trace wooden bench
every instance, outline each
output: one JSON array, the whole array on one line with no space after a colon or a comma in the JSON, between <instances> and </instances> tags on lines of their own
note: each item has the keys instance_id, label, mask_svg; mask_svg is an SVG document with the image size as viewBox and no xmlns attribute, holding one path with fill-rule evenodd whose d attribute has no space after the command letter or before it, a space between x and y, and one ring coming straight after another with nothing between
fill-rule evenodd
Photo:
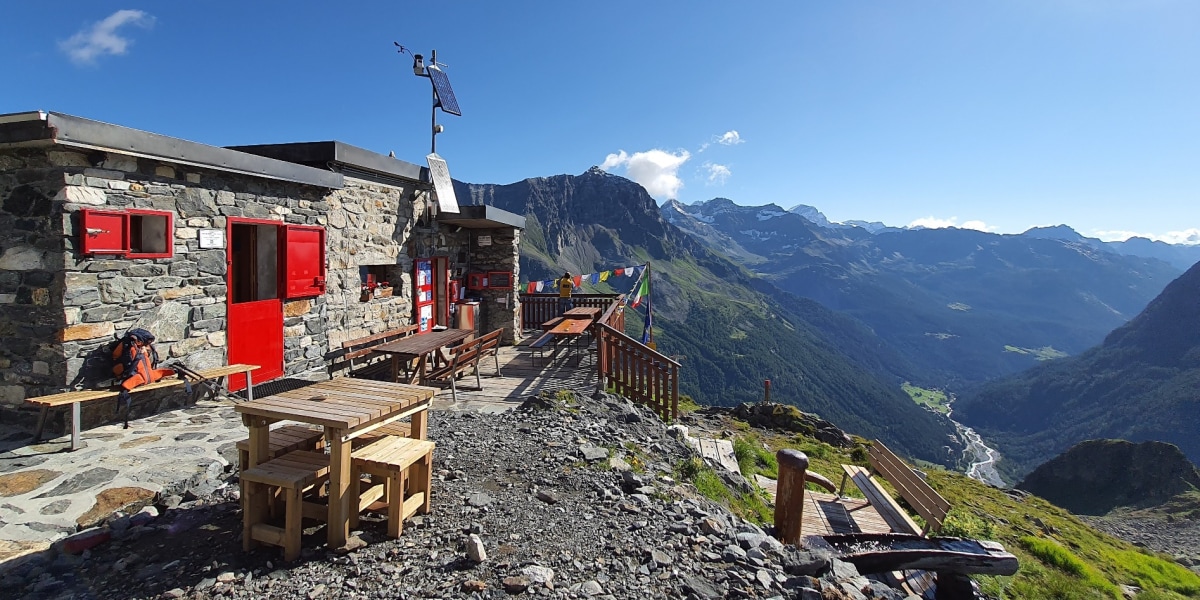
<instances>
[{"instance_id":1,"label":"wooden bench","mask_svg":"<svg viewBox=\"0 0 1200 600\"><path fill-rule=\"evenodd\" d=\"M528 344L528 346L531 350L530 357L532 363L534 356L535 351L538 358L543 358L547 347L554 347L556 342L555 336L550 333L545 333Z\"/></svg>"},{"instance_id":2,"label":"wooden bench","mask_svg":"<svg viewBox=\"0 0 1200 600\"><path fill-rule=\"evenodd\" d=\"M391 375L391 365L390 358L374 352L374 347L412 335L417 331L418 327L414 324L351 340L342 343L343 354L330 365L330 376L343 369L348 369L348 374L355 377L377 379L388 379Z\"/></svg>"},{"instance_id":3,"label":"wooden bench","mask_svg":"<svg viewBox=\"0 0 1200 600\"><path fill-rule=\"evenodd\" d=\"M498 351L500 344L500 338L504 331L503 327L492 331L480 338L480 355L479 360L482 360L490 356L494 358L496 370L496 378L501 375L498 359Z\"/></svg>"},{"instance_id":4,"label":"wooden bench","mask_svg":"<svg viewBox=\"0 0 1200 600\"><path fill-rule=\"evenodd\" d=\"M870 470L856 465L842 465L844 474L838 494L844 491L847 479L854 483L889 526L893 532L925 536L940 530L950 509L950 504L924 481L915 472L880 441L874 440L868 450ZM926 522L925 528L919 527L872 475L872 471L890 482L900 495Z\"/></svg>"},{"instance_id":5,"label":"wooden bench","mask_svg":"<svg viewBox=\"0 0 1200 600\"><path fill-rule=\"evenodd\" d=\"M260 542L283 547L285 560L291 562L299 557L302 530L301 525L306 512L313 516L319 515L321 511L305 511L303 492L322 483L329 477L329 457L323 453L297 450L243 471L240 475L240 481L245 491L243 545L247 551L253 548L256 542ZM285 501L284 527L279 527L266 523L269 500L272 494L271 487L281 488Z\"/></svg>"},{"instance_id":6,"label":"wooden bench","mask_svg":"<svg viewBox=\"0 0 1200 600\"><path fill-rule=\"evenodd\" d=\"M456 403L456 380L469 370L473 370L477 381L476 389L483 390L479 375L479 359L482 353L482 338L465 342L448 350L449 358L447 364L436 368L426 376L426 381L438 383L448 382L452 392L452 398Z\"/></svg>"},{"instance_id":7,"label":"wooden bench","mask_svg":"<svg viewBox=\"0 0 1200 600\"><path fill-rule=\"evenodd\" d=\"M359 486L357 509L351 517L351 527L357 527L358 513L372 507L381 497L387 503L388 537L397 538L401 535L404 520L417 513L426 514L430 511L431 499L432 455L436 445L432 442L403 437L390 436L352 452L352 482ZM362 474L383 478L385 483L373 485L362 491ZM407 498L405 494L406 481L410 483Z\"/></svg>"},{"instance_id":8,"label":"wooden bench","mask_svg":"<svg viewBox=\"0 0 1200 600\"><path fill-rule=\"evenodd\" d=\"M113 398L117 398L122 389L119 385L100 390L79 390L31 398L27 398L24 402L41 407L37 428L31 443L37 444L41 439L50 409L70 404L71 432L71 451L82 448L80 428L81 424L81 404L88 401ZM182 385L186 383L197 386L193 394L192 401L196 400L199 393L207 392L212 398L228 375L244 373L247 381L247 392L249 399L253 399L251 372L261 367L256 365L237 364L197 371L198 378L186 377L179 374L134 388L130 393L137 393Z\"/></svg>"}]
</instances>

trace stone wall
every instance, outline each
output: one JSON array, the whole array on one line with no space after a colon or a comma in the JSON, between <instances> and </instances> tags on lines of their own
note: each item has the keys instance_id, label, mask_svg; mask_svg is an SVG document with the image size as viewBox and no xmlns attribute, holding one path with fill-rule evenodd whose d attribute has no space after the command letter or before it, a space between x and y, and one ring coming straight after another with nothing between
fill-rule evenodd
<instances>
[{"instance_id":1,"label":"stone wall","mask_svg":"<svg viewBox=\"0 0 1200 600\"><path fill-rule=\"evenodd\" d=\"M472 230L443 226L429 218L429 193L409 187L345 178L344 188L334 190L112 153L92 153L54 147L0 150L0 387L0 417L28 397L54 393L70 386L90 386L110 376L96 359L118 335L133 327L144 327L157 335L156 347L165 363L176 359L196 369L227 363L227 249L200 249L199 234L202 229L226 230L228 218L238 217L326 227L326 294L284 302L284 365L286 375L324 368L346 340L412 323L412 268L416 257L446 257L451 270L512 270L517 281L518 230ZM79 211L83 209L147 209L173 212L173 257L128 259L122 256L85 256L80 252ZM484 331L500 327L519 332L517 290L485 292L482 317ZM393 289L392 297L361 299L361 267L381 267ZM492 246L472 249L474 235L491 234Z\"/></svg>"},{"instance_id":2,"label":"stone wall","mask_svg":"<svg viewBox=\"0 0 1200 600\"><path fill-rule=\"evenodd\" d=\"M472 271L512 271L513 288L505 290L489 289L477 293L482 297L480 319L482 323L481 329L485 332L504 327L505 331L501 338L503 343L512 344L521 330L519 290L516 285L519 280L519 256L520 230L513 228L494 229L473 231L470 264ZM481 247L476 241L479 235L491 236L491 245Z\"/></svg>"},{"instance_id":3,"label":"stone wall","mask_svg":"<svg viewBox=\"0 0 1200 600\"><path fill-rule=\"evenodd\" d=\"M132 327L144 327L157 335L156 347L164 361L176 359L196 369L219 365L226 361L226 250L199 248L198 231L206 228L225 229L228 217L243 217L311 225L326 225L328 206L323 188L232 174L116 154L94 154L54 148L0 152L4 209L0 213L0 225L7 234L25 226L30 231L20 238L3 238L4 254L0 254L0 279L18 309L0 311L0 331L10 332L5 379L25 383L21 394L4 393L3 402L12 407L25 397L52 393L70 385L91 385L107 376L91 367L113 338ZM172 211L174 254L171 258L141 259L82 255L79 250L79 211L84 208L120 210L130 208ZM327 342L324 297L289 303L285 362L289 374L321 366ZM28 305L46 306L33 321L37 324L31 331ZM31 380L18 375L25 372L40 375Z\"/></svg>"},{"instance_id":4,"label":"stone wall","mask_svg":"<svg viewBox=\"0 0 1200 600\"><path fill-rule=\"evenodd\" d=\"M27 395L27 389L37 390L62 383L62 348L56 337L65 324L61 306L64 283L61 214L61 201L56 200L64 185L64 169L54 163L72 162L75 156L35 149L19 149L0 152L0 380L0 407L19 405Z\"/></svg>"}]
</instances>

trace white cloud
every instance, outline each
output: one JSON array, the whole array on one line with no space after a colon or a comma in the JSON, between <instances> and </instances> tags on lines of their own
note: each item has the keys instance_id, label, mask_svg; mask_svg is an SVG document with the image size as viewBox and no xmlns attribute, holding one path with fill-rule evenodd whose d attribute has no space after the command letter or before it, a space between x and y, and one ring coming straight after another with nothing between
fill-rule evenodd
<instances>
[{"instance_id":1,"label":"white cloud","mask_svg":"<svg viewBox=\"0 0 1200 600\"><path fill-rule=\"evenodd\" d=\"M118 29L127 24L148 28L154 24L154 18L143 11L126 9L118 11L102 20L84 28L68 39L59 43L60 49L67 54L74 63L81 65L94 64L97 58L105 54L124 55L133 41L118 34Z\"/></svg>"},{"instance_id":2,"label":"white cloud","mask_svg":"<svg viewBox=\"0 0 1200 600\"><path fill-rule=\"evenodd\" d=\"M1161 234L1151 234L1120 230L1099 230L1093 231L1093 236L1105 241L1125 241L1132 237L1140 237L1172 244L1180 244L1193 245L1200 244L1200 229L1190 228L1179 231L1172 231Z\"/></svg>"},{"instance_id":3,"label":"white cloud","mask_svg":"<svg viewBox=\"0 0 1200 600\"><path fill-rule=\"evenodd\" d=\"M656 149L629 154L622 150L615 154L609 154L601 166L602 170L609 171L618 167L624 167L628 178L642 185L653 198L660 199L676 199L679 191L684 184L677 174L680 167L691 158L691 154L684 149L674 153Z\"/></svg>"},{"instance_id":4,"label":"white cloud","mask_svg":"<svg viewBox=\"0 0 1200 600\"><path fill-rule=\"evenodd\" d=\"M731 175L731 171L727 166L709 162L703 164L703 169L707 171L707 181L709 185L723 185Z\"/></svg>"},{"instance_id":5,"label":"white cloud","mask_svg":"<svg viewBox=\"0 0 1200 600\"><path fill-rule=\"evenodd\" d=\"M717 143L728 146L744 143L744 141L736 130L731 130L726 132L716 139Z\"/></svg>"},{"instance_id":6,"label":"white cloud","mask_svg":"<svg viewBox=\"0 0 1200 600\"><path fill-rule=\"evenodd\" d=\"M958 217L955 216L945 219L929 216L914 220L907 226L910 228L927 228L932 229L953 227L976 230L986 232L995 232L997 227L988 225L984 222L980 220L969 220L958 225Z\"/></svg>"}]
</instances>

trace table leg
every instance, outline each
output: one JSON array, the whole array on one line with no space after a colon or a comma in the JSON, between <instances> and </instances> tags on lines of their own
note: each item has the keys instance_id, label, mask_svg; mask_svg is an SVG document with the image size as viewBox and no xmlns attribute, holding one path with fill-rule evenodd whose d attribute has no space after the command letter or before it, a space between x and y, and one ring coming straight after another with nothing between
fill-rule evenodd
<instances>
[{"instance_id":1,"label":"table leg","mask_svg":"<svg viewBox=\"0 0 1200 600\"><path fill-rule=\"evenodd\" d=\"M418 359L414 374L414 378L422 385L426 383L426 379L425 375L426 369L426 365L428 358L428 353L421 354L421 355Z\"/></svg>"},{"instance_id":2,"label":"table leg","mask_svg":"<svg viewBox=\"0 0 1200 600\"><path fill-rule=\"evenodd\" d=\"M401 381L399 377L400 363L399 355L393 354L390 356L391 364L391 381L396 382Z\"/></svg>"},{"instance_id":3,"label":"table leg","mask_svg":"<svg viewBox=\"0 0 1200 600\"><path fill-rule=\"evenodd\" d=\"M415 413L411 416L410 435L413 439L423 440L427 440L427 432L428 410L423 410Z\"/></svg>"},{"instance_id":4,"label":"table leg","mask_svg":"<svg viewBox=\"0 0 1200 600\"><path fill-rule=\"evenodd\" d=\"M329 474L330 490L328 501L327 543L330 550L345 546L349 533L349 525L351 461L351 441L342 439L344 432L339 429L326 429L330 444L330 470Z\"/></svg>"},{"instance_id":5,"label":"table leg","mask_svg":"<svg viewBox=\"0 0 1200 600\"><path fill-rule=\"evenodd\" d=\"M255 524L261 522L268 509L269 500L267 487L261 484L241 482L241 490L244 525L243 538L243 549L248 550L254 548L257 544L251 535L251 527ZM249 430L247 468L253 467L269 459L269 421L258 417L243 416L243 420Z\"/></svg>"}]
</instances>

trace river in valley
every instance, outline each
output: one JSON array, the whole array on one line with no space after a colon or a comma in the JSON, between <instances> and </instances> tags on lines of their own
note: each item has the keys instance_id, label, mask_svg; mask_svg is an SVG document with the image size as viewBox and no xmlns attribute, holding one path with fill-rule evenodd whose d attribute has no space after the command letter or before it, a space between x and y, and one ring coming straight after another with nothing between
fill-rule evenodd
<instances>
[{"instance_id":1,"label":"river in valley","mask_svg":"<svg viewBox=\"0 0 1200 600\"><path fill-rule=\"evenodd\" d=\"M953 400L949 403L947 416L954 423L959 435L966 441L967 446L964 452L964 459L969 465L966 474L970 477L993 486L1004 488L1009 486L1000 475L995 466L996 461L999 457L998 452L986 445L980 435L972 429L954 420L952 416L953 412Z\"/></svg>"}]
</instances>

